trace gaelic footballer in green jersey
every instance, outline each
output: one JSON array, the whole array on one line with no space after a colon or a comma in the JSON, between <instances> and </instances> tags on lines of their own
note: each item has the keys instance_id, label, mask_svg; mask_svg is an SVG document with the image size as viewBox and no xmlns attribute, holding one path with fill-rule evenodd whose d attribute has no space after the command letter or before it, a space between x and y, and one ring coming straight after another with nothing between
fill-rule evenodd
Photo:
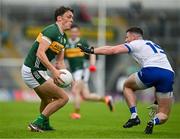
<instances>
[{"instance_id":1,"label":"gaelic footballer in green jersey","mask_svg":"<svg viewBox=\"0 0 180 139\"><path fill-rule=\"evenodd\" d=\"M88 71L94 72L96 71L95 62L95 55L90 55L89 68L88 67L87 59L87 55L81 51L77 46L77 45L81 45L86 48L89 48L89 46L86 40L81 38L80 37L80 30L79 26L75 25L74 24L71 28L70 33L69 44L66 49L65 52L66 58L68 59L69 65L71 71L75 81L72 87L72 92L74 96L75 111L70 115L72 119L77 119L81 118L80 111L80 98L83 98L84 100L95 101L100 102L98 101L104 102L108 105L111 111L113 110L112 102L112 98L109 96L103 97L99 96L94 93L90 93L90 91L87 83L88 83L90 72Z\"/></svg>"},{"instance_id":2,"label":"gaelic footballer in green jersey","mask_svg":"<svg viewBox=\"0 0 180 139\"><path fill-rule=\"evenodd\" d=\"M63 31L70 29L73 21L73 10L68 7L61 7L55 10L55 23L48 26L42 30L33 44L26 58L22 67L22 75L23 79L27 85L35 91L41 100L40 110L40 114L33 122L29 124L28 128L32 131L41 132L41 131L54 130L50 125L49 121L49 117L55 112L65 105L68 101L68 97L63 89L57 86L58 82L62 82L59 75L64 73L59 72L59 69L65 69L64 58L64 50L66 45L68 41L66 35ZM55 66L50 62L55 58L56 58ZM47 71L48 69L51 73L52 77L48 76Z\"/></svg>"},{"instance_id":3,"label":"gaelic footballer in green jersey","mask_svg":"<svg viewBox=\"0 0 180 139\"><path fill-rule=\"evenodd\" d=\"M56 55L64 49L68 42L66 34L61 31L57 23L55 23L48 26L40 33L39 34L28 54L25 60L24 65L28 66L29 67L34 70L47 70L47 68L41 63L39 59L36 55L37 50L39 46L39 44L42 38L43 39L50 43L48 50L46 51L46 55L49 61L50 61L55 58Z\"/></svg>"},{"instance_id":4,"label":"gaelic footballer in green jersey","mask_svg":"<svg viewBox=\"0 0 180 139\"><path fill-rule=\"evenodd\" d=\"M30 82L26 81L26 77L25 80L26 84L31 88L35 88L40 85L44 83L49 78L46 72L47 71L47 67L44 66L40 60L38 56L36 56L37 50L39 46L39 44L41 40L42 39L46 40L50 45L46 52L46 55L49 61L53 60L57 54L58 54L65 49L65 47L67 44L67 37L65 33L61 32L61 31L59 28L57 23L55 23L53 24L48 26L40 33L39 34L37 38L33 44L26 58L25 59L24 66L28 71L28 67L30 69L34 79L35 79L34 82Z\"/></svg>"},{"instance_id":5,"label":"gaelic footballer in green jersey","mask_svg":"<svg viewBox=\"0 0 180 139\"><path fill-rule=\"evenodd\" d=\"M73 41L70 37L69 42L69 44L66 49L65 51L65 55L68 60L71 72L74 72L80 69L84 69L85 67L84 68L84 63L87 59L87 55L84 54L86 53L81 52L81 51L77 46L77 44L83 45L85 47L89 47L89 45L86 40L81 38L77 38L74 40Z\"/></svg>"}]
</instances>

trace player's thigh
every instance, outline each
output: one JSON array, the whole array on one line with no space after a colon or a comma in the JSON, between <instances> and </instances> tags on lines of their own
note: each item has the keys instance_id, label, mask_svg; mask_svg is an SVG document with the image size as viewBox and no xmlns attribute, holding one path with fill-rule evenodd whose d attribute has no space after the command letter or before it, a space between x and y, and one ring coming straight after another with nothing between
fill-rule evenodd
<instances>
[{"instance_id":1,"label":"player's thigh","mask_svg":"<svg viewBox=\"0 0 180 139\"><path fill-rule=\"evenodd\" d=\"M124 84L124 88L130 88L134 90L145 89L146 87L141 81L138 76L137 73L134 73L130 75L126 80Z\"/></svg>"},{"instance_id":2,"label":"player's thigh","mask_svg":"<svg viewBox=\"0 0 180 139\"><path fill-rule=\"evenodd\" d=\"M172 101L173 101L172 97L167 97L165 98L161 97L163 98L157 97L158 101L158 112L161 112L167 115L169 115L169 114L171 110Z\"/></svg>"},{"instance_id":3,"label":"player's thigh","mask_svg":"<svg viewBox=\"0 0 180 139\"><path fill-rule=\"evenodd\" d=\"M50 79L49 79L41 85L35 88L34 87L35 92L39 95L40 98L49 99L53 98L52 99L67 98L66 92L61 88L59 87L55 84L54 83L51 77Z\"/></svg>"},{"instance_id":4,"label":"player's thigh","mask_svg":"<svg viewBox=\"0 0 180 139\"><path fill-rule=\"evenodd\" d=\"M88 83L90 76L90 72L88 68L87 68L83 70L83 81L86 83Z\"/></svg>"},{"instance_id":5,"label":"player's thigh","mask_svg":"<svg viewBox=\"0 0 180 139\"><path fill-rule=\"evenodd\" d=\"M72 87L72 93L75 95L80 94L80 93L82 89L82 80L75 80Z\"/></svg>"},{"instance_id":6,"label":"player's thigh","mask_svg":"<svg viewBox=\"0 0 180 139\"><path fill-rule=\"evenodd\" d=\"M75 81L78 81L83 79L83 71L84 70L80 69L78 70L77 70L74 72L72 74Z\"/></svg>"}]
</instances>

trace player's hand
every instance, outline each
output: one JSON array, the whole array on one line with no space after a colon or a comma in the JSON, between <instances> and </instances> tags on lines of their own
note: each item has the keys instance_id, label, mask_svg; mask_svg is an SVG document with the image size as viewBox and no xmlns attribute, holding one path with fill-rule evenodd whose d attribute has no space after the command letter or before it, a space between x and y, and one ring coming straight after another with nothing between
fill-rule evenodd
<instances>
[{"instance_id":1,"label":"player's hand","mask_svg":"<svg viewBox=\"0 0 180 139\"><path fill-rule=\"evenodd\" d=\"M153 104L149 106L146 108L150 110L149 114L150 118L153 118L156 114L158 110L158 105L157 104Z\"/></svg>"},{"instance_id":2,"label":"player's hand","mask_svg":"<svg viewBox=\"0 0 180 139\"><path fill-rule=\"evenodd\" d=\"M64 83L60 78L60 74L66 74L64 72L60 72L60 70L54 70L52 73L53 80L56 85L59 85L60 83Z\"/></svg>"},{"instance_id":3,"label":"player's hand","mask_svg":"<svg viewBox=\"0 0 180 139\"><path fill-rule=\"evenodd\" d=\"M78 46L81 50L82 51L89 54L94 54L94 47L89 47L91 48L84 47L80 44L77 44L77 48Z\"/></svg>"},{"instance_id":4,"label":"player's hand","mask_svg":"<svg viewBox=\"0 0 180 139\"><path fill-rule=\"evenodd\" d=\"M96 72L96 66L94 65L90 65L89 68L90 72Z\"/></svg>"}]
</instances>

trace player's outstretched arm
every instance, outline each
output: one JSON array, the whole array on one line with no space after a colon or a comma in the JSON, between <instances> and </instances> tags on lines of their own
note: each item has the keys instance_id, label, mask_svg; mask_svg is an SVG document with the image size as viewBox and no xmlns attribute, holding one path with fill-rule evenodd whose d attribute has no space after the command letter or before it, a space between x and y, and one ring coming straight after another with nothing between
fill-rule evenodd
<instances>
[{"instance_id":1,"label":"player's outstretched arm","mask_svg":"<svg viewBox=\"0 0 180 139\"><path fill-rule=\"evenodd\" d=\"M80 45L77 46L83 51L90 54L95 54L106 55L110 55L122 53L128 53L129 51L127 47L123 44L119 44L121 45L111 46L104 46L96 48L92 47L88 48L86 48Z\"/></svg>"},{"instance_id":2,"label":"player's outstretched arm","mask_svg":"<svg viewBox=\"0 0 180 139\"><path fill-rule=\"evenodd\" d=\"M128 48L123 45L125 44L119 44L121 45L111 46L104 46L96 48L94 48L94 54L95 54L110 55L124 53L128 53L129 52Z\"/></svg>"}]
</instances>

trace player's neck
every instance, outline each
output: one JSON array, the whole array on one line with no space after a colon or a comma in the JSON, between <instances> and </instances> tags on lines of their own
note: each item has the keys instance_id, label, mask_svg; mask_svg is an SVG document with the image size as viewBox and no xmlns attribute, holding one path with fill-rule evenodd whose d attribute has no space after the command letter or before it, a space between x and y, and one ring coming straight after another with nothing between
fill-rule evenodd
<instances>
[{"instance_id":1,"label":"player's neck","mask_svg":"<svg viewBox=\"0 0 180 139\"><path fill-rule=\"evenodd\" d=\"M57 22L56 23L57 25L61 34L64 34L64 29L63 29L61 24Z\"/></svg>"},{"instance_id":2,"label":"player's neck","mask_svg":"<svg viewBox=\"0 0 180 139\"><path fill-rule=\"evenodd\" d=\"M143 37L138 37L133 40L133 41L138 40L143 40Z\"/></svg>"}]
</instances>

